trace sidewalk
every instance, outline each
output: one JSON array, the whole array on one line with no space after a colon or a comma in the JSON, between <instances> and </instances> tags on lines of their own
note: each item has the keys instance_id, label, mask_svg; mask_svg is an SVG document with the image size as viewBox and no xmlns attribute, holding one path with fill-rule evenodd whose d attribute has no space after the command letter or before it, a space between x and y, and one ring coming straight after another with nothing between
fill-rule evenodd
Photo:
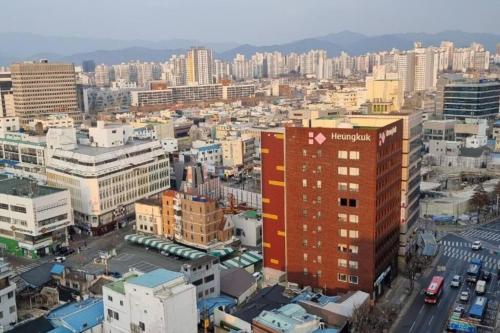
<instances>
[{"instance_id":1,"label":"sidewalk","mask_svg":"<svg viewBox=\"0 0 500 333\"><path fill-rule=\"evenodd\" d=\"M420 292L421 288L420 284L416 280L414 284L413 290L409 290L410 283L409 279L401 275L399 275L392 281L390 290L386 291L382 298L376 303L382 306L386 306L393 307L399 309L398 316L389 329L389 333L398 333L393 331L398 325L399 322Z\"/></svg>"}]
</instances>

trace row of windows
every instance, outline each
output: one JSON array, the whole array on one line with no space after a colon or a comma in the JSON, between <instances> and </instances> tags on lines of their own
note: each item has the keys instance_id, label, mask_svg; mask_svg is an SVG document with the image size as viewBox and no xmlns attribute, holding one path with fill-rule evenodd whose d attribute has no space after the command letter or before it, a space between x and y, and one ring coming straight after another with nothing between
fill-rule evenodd
<instances>
[{"instance_id":1,"label":"row of windows","mask_svg":"<svg viewBox=\"0 0 500 333\"><path fill-rule=\"evenodd\" d=\"M338 159L345 159L358 160L360 159L360 155L359 151L348 151L340 150L337 155ZM322 157L322 150L318 149L316 152L316 156L318 157ZM305 158L308 154L308 153L307 149L303 149L302 154Z\"/></svg>"},{"instance_id":2,"label":"row of windows","mask_svg":"<svg viewBox=\"0 0 500 333\"><path fill-rule=\"evenodd\" d=\"M349 275L341 273L338 273L337 276L337 280L340 282L348 282L352 284L358 284L359 282L359 277L354 275Z\"/></svg>"},{"instance_id":3,"label":"row of windows","mask_svg":"<svg viewBox=\"0 0 500 333\"><path fill-rule=\"evenodd\" d=\"M25 207L13 205L10 205L10 210L16 212L22 213L26 213L27 211ZM0 203L0 209L9 210L9 205L4 203Z\"/></svg>"},{"instance_id":4,"label":"row of windows","mask_svg":"<svg viewBox=\"0 0 500 333\"><path fill-rule=\"evenodd\" d=\"M345 268L349 267L351 269L356 269L356 271L359 267L358 261L349 260L345 259L338 259L338 267Z\"/></svg>"}]
</instances>

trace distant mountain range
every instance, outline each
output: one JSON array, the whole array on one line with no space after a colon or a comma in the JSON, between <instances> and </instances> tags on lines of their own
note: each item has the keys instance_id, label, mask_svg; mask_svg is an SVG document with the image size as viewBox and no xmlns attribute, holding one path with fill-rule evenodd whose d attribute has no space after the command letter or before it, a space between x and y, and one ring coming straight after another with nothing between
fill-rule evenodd
<instances>
[{"instance_id":1,"label":"distant mountain range","mask_svg":"<svg viewBox=\"0 0 500 333\"><path fill-rule=\"evenodd\" d=\"M47 58L53 61L73 62L78 65L84 60L91 59L98 63L114 64L132 60L155 61L165 61L173 54L185 53L188 48L194 45L203 45L214 50L218 58L230 60L238 53L250 56L257 52L265 52L278 51L285 53L295 52L299 53L308 51L312 49L325 49L329 56L335 56L344 51L352 55L356 55L396 48L401 50L412 49L414 41L420 41L425 45L433 45L438 46L441 41L448 40L453 41L458 48L468 46L474 41L482 44L491 51L495 50L496 44L500 42L500 35L485 33L471 33L459 31L446 31L434 34L424 33L404 33L369 36L349 31L342 31L337 33L280 44L260 46L230 42L226 43L214 43L183 39L174 39L159 41L133 40L123 40L99 38L51 37L27 33L0 33L0 65L7 65L16 61L29 60Z\"/></svg>"}]
</instances>

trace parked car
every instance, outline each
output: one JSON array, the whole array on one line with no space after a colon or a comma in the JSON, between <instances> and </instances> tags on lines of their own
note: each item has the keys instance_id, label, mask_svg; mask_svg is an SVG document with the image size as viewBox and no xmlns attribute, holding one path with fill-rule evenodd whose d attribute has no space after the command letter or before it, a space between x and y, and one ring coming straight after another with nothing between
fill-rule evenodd
<instances>
[{"instance_id":1,"label":"parked car","mask_svg":"<svg viewBox=\"0 0 500 333\"><path fill-rule=\"evenodd\" d=\"M65 262L66 258L63 256L59 256L54 258L54 262L62 263Z\"/></svg>"},{"instance_id":2,"label":"parked car","mask_svg":"<svg viewBox=\"0 0 500 333\"><path fill-rule=\"evenodd\" d=\"M478 280L476 284L476 289L475 289L477 294L479 295L483 295L486 291L486 281L482 280Z\"/></svg>"},{"instance_id":3,"label":"parked car","mask_svg":"<svg viewBox=\"0 0 500 333\"><path fill-rule=\"evenodd\" d=\"M491 280L491 272L487 271L483 271L482 276L482 280L488 281L487 282Z\"/></svg>"},{"instance_id":4,"label":"parked car","mask_svg":"<svg viewBox=\"0 0 500 333\"><path fill-rule=\"evenodd\" d=\"M456 287L456 288L460 287L461 283L461 277L458 275L454 275L450 283L451 288L452 287Z\"/></svg>"},{"instance_id":5,"label":"parked car","mask_svg":"<svg viewBox=\"0 0 500 333\"><path fill-rule=\"evenodd\" d=\"M61 247L56 253L57 255L62 256L68 256L76 252L75 249L67 247Z\"/></svg>"},{"instance_id":6,"label":"parked car","mask_svg":"<svg viewBox=\"0 0 500 333\"><path fill-rule=\"evenodd\" d=\"M470 294L469 291L462 291L460 295L460 301L464 302L468 302L469 298L470 298Z\"/></svg>"},{"instance_id":7,"label":"parked car","mask_svg":"<svg viewBox=\"0 0 500 333\"><path fill-rule=\"evenodd\" d=\"M454 308L453 313L458 315L459 317L463 317L462 316L465 312L465 308L462 306L459 305Z\"/></svg>"},{"instance_id":8,"label":"parked car","mask_svg":"<svg viewBox=\"0 0 500 333\"><path fill-rule=\"evenodd\" d=\"M471 247L473 251L474 250L481 250L482 246L481 241L474 241Z\"/></svg>"},{"instance_id":9,"label":"parked car","mask_svg":"<svg viewBox=\"0 0 500 333\"><path fill-rule=\"evenodd\" d=\"M122 274L118 272L111 271L106 274L115 278L121 278L122 276Z\"/></svg>"}]
</instances>

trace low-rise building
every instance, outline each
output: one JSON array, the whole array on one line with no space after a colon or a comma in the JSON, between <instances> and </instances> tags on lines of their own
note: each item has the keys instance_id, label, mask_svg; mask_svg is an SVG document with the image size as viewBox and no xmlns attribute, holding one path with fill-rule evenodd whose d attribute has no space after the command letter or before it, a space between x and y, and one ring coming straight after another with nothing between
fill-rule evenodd
<instances>
[{"instance_id":1,"label":"low-rise building","mask_svg":"<svg viewBox=\"0 0 500 333\"><path fill-rule=\"evenodd\" d=\"M169 333L193 333L197 331L198 317L196 303L196 288L192 284L188 284L183 274L162 269L157 269L142 275L133 274L103 287L104 314L105 318L103 327L105 333L122 333L133 332L156 333L160 332Z\"/></svg>"},{"instance_id":2,"label":"low-rise building","mask_svg":"<svg viewBox=\"0 0 500 333\"><path fill-rule=\"evenodd\" d=\"M197 300L216 297L220 295L220 273L219 258L210 255L206 255L196 259L192 260L188 263L182 265L181 270L188 282L196 286L196 290Z\"/></svg>"},{"instance_id":3,"label":"low-rise building","mask_svg":"<svg viewBox=\"0 0 500 333\"><path fill-rule=\"evenodd\" d=\"M67 227L73 225L73 221L70 194L68 190L47 186L38 185L35 181L24 178L10 178L0 175L0 243L4 244L6 251L13 254L35 257L47 255L58 247L67 243Z\"/></svg>"},{"instance_id":4,"label":"low-rise building","mask_svg":"<svg viewBox=\"0 0 500 333\"><path fill-rule=\"evenodd\" d=\"M255 140L252 136L251 138L229 138L223 141L222 140L223 160L223 165L229 167L239 167L250 168L253 164L254 156L256 151L255 148Z\"/></svg>"},{"instance_id":5,"label":"low-rise building","mask_svg":"<svg viewBox=\"0 0 500 333\"><path fill-rule=\"evenodd\" d=\"M282 332L293 333L312 333L321 328L322 326L322 319L317 316L309 314L307 312L304 308L296 304L288 304L278 309L268 310L263 311L253 320L252 327L254 333L278 333Z\"/></svg>"},{"instance_id":6,"label":"low-rise building","mask_svg":"<svg viewBox=\"0 0 500 333\"><path fill-rule=\"evenodd\" d=\"M227 218L231 219L235 229L235 235L241 242L242 246L255 247L259 247L262 243L262 220L260 215L258 215L256 211L246 211L238 214L230 215Z\"/></svg>"},{"instance_id":7,"label":"low-rise building","mask_svg":"<svg viewBox=\"0 0 500 333\"><path fill-rule=\"evenodd\" d=\"M7 132L14 132L19 130L20 128L19 118L17 117L1 117L1 113L0 115L0 134Z\"/></svg>"},{"instance_id":8,"label":"low-rise building","mask_svg":"<svg viewBox=\"0 0 500 333\"><path fill-rule=\"evenodd\" d=\"M423 141L437 140L441 140L450 141L454 140L455 134L455 128L456 120L428 120L423 123Z\"/></svg>"},{"instance_id":9,"label":"low-rise building","mask_svg":"<svg viewBox=\"0 0 500 333\"><path fill-rule=\"evenodd\" d=\"M161 201L158 199L149 198L151 199L141 199L135 203L136 225L136 230L140 233L150 234L155 235L163 235L162 213L161 206Z\"/></svg>"}]
</instances>

